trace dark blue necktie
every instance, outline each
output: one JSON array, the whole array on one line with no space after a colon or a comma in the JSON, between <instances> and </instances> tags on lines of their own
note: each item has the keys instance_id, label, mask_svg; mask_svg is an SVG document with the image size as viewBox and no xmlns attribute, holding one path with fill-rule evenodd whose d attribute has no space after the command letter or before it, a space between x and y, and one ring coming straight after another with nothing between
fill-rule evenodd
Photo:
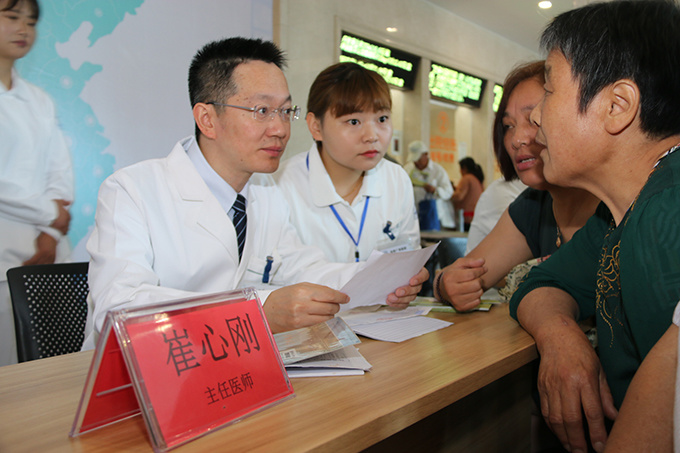
<instances>
[{"instance_id":1,"label":"dark blue necktie","mask_svg":"<svg viewBox=\"0 0 680 453\"><path fill-rule=\"evenodd\" d=\"M241 259L246 239L246 230L247 222L245 198L241 194L237 194L237 197L232 207L234 211L233 219L233 223L236 231L239 256L239 263Z\"/></svg>"}]
</instances>

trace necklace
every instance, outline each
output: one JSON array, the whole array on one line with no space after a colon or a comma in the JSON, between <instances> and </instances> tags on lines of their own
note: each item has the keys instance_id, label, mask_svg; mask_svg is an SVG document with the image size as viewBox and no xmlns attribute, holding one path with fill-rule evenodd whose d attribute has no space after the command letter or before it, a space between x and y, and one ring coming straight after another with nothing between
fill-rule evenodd
<instances>
[{"instance_id":1,"label":"necklace","mask_svg":"<svg viewBox=\"0 0 680 453\"><path fill-rule=\"evenodd\" d=\"M344 195L340 195L341 197L342 198L349 202L353 201L353 196L354 194L355 196L363 181L363 173L352 186L348 193ZM347 200L347 198L352 198L352 200Z\"/></svg>"},{"instance_id":2,"label":"necklace","mask_svg":"<svg viewBox=\"0 0 680 453\"><path fill-rule=\"evenodd\" d=\"M562 235L560 230L559 225L556 225L556 247L559 249L562 243Z\"/></svg>"}]
</instances>

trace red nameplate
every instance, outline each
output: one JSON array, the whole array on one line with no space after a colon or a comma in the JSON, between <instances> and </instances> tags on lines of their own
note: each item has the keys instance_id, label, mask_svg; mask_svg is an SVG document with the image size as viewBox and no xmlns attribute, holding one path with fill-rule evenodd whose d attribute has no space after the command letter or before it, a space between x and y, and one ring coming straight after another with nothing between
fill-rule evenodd
<instances>
[{"instance_id":1,"label":"red nameplate","mask_svg":"<svg viewBox=\"0 0 680 453\"><path fill-rule=\"evenodd\" d=\"M251 288L134 309L109 312L97 346L70 436L76 436L142 412L155 451L166 451L215 429L227 425L293 396L293 391L255 291Z\"/></svg>"}]
</instances>

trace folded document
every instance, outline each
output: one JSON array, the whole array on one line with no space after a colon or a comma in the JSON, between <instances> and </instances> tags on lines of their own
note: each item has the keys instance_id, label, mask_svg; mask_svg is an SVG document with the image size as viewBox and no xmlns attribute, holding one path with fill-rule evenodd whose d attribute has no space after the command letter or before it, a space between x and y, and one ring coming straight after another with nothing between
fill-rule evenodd
<instances>
[{"instance_id":1,"label":"folded document","mask_svg":"<svg viewBox=\"0 0 680 453\"><path fill-rule=\"evenodd\" d=\"M274 337L281 357L289 377L349 375L362 374L366 371L370 370L371 366L358 351L354 345L362 342L342 318L337 317L324 323L292 331L275 334Z\"/></svg>"}]
</instances>

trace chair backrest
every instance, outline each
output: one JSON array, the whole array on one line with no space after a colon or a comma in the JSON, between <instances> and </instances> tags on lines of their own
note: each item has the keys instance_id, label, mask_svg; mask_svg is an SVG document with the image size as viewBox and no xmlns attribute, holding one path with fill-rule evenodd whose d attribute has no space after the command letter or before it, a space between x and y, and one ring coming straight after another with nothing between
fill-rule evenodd
<instances>
[{"instance_id":1,"label":"chair backrest","mask_svg":"<svg viewBox=\"0 0 680 453\"><path fill-rule=\"evenodd\" d=\"M459 258L464 257L467 245L468 237L464 236L462 237L451 237L443 238L438 248L440 267L443 268L452 263Z\"/></svg>"},{"instance_id":2,"label":"chair backrest","mask_svg":"<svg viewBox=\"0 0 680 453\"><path fill-rule=\"evenodd\" d=\"M88 276L88 262L83 262L45 265L37 265L12 268L7 271L7 276L13 308L16 336L18 361L21 362L79 351L83 345L85 324L87 315Z\"/></svg>"}]
</instances>

